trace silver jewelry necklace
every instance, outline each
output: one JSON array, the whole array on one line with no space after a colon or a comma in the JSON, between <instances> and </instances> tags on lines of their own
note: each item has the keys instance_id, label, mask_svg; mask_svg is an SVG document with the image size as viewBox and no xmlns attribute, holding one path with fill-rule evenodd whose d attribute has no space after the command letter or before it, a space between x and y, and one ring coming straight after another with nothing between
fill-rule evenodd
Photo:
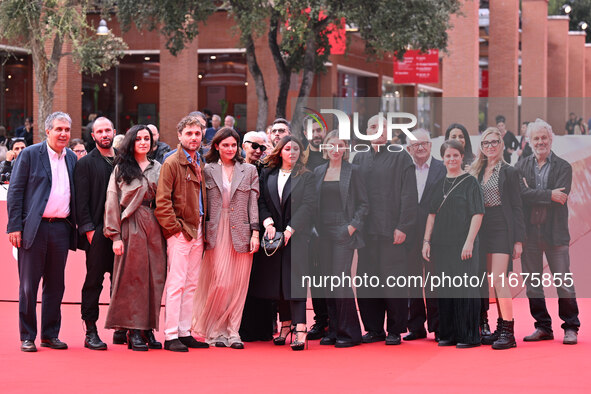
<instances>
[{"instance_id":1,"label":"silver jewelry necklace","mask_svg":"<svg viewBox=\"0 0 591 394\"><path fill-rule=\"evenodd\" d=\"M443 195L445 200L454 188L455 183L460 176L459 176L455 178L451 184L451 186L447 193L445 191L445 185L448 181L448 179L446 176L443 184Z\"/></svg>"}]
</instances>

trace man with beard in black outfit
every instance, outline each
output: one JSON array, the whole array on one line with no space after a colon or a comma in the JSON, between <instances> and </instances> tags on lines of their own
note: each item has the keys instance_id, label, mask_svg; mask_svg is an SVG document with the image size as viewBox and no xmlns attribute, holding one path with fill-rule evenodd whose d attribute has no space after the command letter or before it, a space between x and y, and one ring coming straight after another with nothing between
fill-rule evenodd
<instances>
[{"instance_id":1,"label":"man with beard in black outfit","mask_svg":"<svg viewBox=\"0 0 591 394\"><path fill-rule=\"evenodd\" d=\"M357 276L378 276L383 284L388 277L406 275L407 271L409 241L407 235L412 234L416 229L418 202L417 180L415 173L415 166L409 154L399 145L390 144L387 139L387 122L383 116L376 115L368 120L367 134L377 136L371 143L370 150L355 154L354 163L360 166L362 176L366 183L369 205L369 210L364 228L365 247L358 250L359 257ZM399 345L401 341L401 333L407 331L408 313L407 288L376 289L369 286L357 288L358 304L360 313L366 333L362 339L364 343L384 341L386 345ZM388 335L384 332L384 319L385 315Z\"/></svg>"},{"instance_id":2,"label":"man with beard in black outfit","mask_svg":"<svg viewBox=\"0 0 591 394\"><path fill-rule=\"evenodd\" d=\"M76 192L76 207L79 212L77 219L78 230L81 236L80 247L85 250L87 273L82 290L81 311L86 327L84 346L93 350L106 350L107 346L99 337L96 324L99 314L99 300L105 273L112 275L114 256L112 248L112 241L103 235L103 220L107 186L112 172L115 152L112 146L115 133L112 121L104 117L100 117L93 123L91 135L97 146L87 155L78 161L74 175L74 181ZM119 330L114 333L113 343L125 344L125 330Z\"/></svg>"},{"instance_id":3,"label":"man with beard in black outfit","mask_svg":"<svg viewBox=\"0 0 591 394\"><path fill-rule=\"evenodd\" d=\"M323 157L320 147L327 133L326 129L312 118L306 118L304 121L304 134L308 143L306 167L313 172L315 168L327 162ZM313 287L311 289L312 301L314 312L314 323L308 332L307 338L310 340L316 340L324 337L328 328L328 312L326 300L323 296L325 290ZM312 270L315 275L320 275L322 272L318 259L318 252L319 248L317 235L313 235L310 239L309 255Z\"/></svg>"}]
</instances>

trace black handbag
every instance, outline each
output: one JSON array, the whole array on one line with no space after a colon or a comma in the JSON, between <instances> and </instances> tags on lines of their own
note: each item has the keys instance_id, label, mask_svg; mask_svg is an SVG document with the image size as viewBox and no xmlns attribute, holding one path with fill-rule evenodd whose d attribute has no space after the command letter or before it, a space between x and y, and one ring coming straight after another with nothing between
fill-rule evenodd
<instances>
[{"instance_id":1,"label":"black handbag","mask_svg":"<svg viewBox=\"0 0 591 394\"><path fill-rule=\"evenodd\" d=\"M265 253L269 257L275 254L278 250L284 246L284 236L283 232L279 232L277 231L273 239L269 239L265 235L262 240L262 246Z\"/></svg>"}]
</instances>

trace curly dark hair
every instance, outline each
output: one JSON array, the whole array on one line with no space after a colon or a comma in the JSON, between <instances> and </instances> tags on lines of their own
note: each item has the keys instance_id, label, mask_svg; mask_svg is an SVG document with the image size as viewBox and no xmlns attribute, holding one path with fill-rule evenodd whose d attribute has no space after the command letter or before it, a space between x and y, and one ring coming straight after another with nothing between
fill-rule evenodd
<instances>
[{"instance_id":1,"label":"curly dark hair","mask_svg":"<svg viewBox=\"0 0 591 394\"><path fill-rule=\"evenodd\" d=\"M241 156L240 139L239 135L233 128L229 127L223 127L217 131L212 140L210 149L204 157L207 163L212 163L216 162L220 159L219 150L215 148L224 140L229 137L233 137L236 141L237 145L237 149L233 161L241 163L244 162L244 158Z\"/></svg>"},{"instance_id":2,"label":"curly dark hair","mask_svg":"<svg viewBox=\"0 0 591 394\"><path fill-rule=\"evenodd\" d=\"M293 165L292 170L294 176L298 176L309 170L305 166L303 159L304 153L304 148L302 144L299 140L292 136L289 135L282 138L277 144L273 150L264 160L267 167L272 168L281 168L282 162L281 152L287 143L293 142L299 145L300 151L300 155L298 158L297 162Z\"/></svg>"},{"instance_id":3,"label":"curly dark hair","mask_svg":"<svg viewBox=\"0 0 591 394\"><path fill-rule=\"evenodd\" d=\"M129 185L134 179L140 179L142 176L142 172L135 158L135 143L138 132L142 130L147 130L149 134L151 143L150 146L150 152L154 145L154 141L152 133L146 125L137 125L132 127L127 131L123 140L117 152L118 152L114 162L118 169L116 178L118 181L122 179Z\"/></svg>"}]
</instances>

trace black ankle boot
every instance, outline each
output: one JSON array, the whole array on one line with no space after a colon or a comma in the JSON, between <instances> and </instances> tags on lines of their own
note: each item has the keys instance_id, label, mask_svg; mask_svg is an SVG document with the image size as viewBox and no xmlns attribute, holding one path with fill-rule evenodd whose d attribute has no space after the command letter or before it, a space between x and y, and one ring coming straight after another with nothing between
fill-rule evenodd
<instances>
[{"instance_id":1,"label":"black ankle boot","mask_svg":"<svg viewBox=\"0 0 591 394\"><path fill-rule=\"evenodd\" d=\"M102 342L99 336L98 337L98 332L96 324L94 321L85 321L86 329L86 334L84 343L84 347L94 350L106 350L107 348L106 343Z\"/></svg>"},{"instance_id":2,"label":"black ankle boot","mask_svg":"<svg viewBox=\"0 0 591 394\"><path fill-rule=\"evenodd\" d=\"M514 335L514 320L508 321L502 320L502 329L499 338L492 344L492 348L498 350L510 349L511 348L516 347L516 341Z\"/></svg>"},{"instance_id":3,"label":"black ankle boot","mask_svg":"<svg viewBox=\"0 0 591 394\"><path fill-rule=\"evenodd\" d=\"M141 334L140 330L134 330L136 329L132 330L129 330L127 336L128 349L131 349L135 351L147 351L148 347L145 342L141 335Z\"/></svg>"},{"instance_id":4,"label":"black ankle boot","mask_svg":"<svg viewBox=\"0 0 591 394\"><path fill-rule=\"evenodd\" d=\"M155 338L153 331L154 330L143 330L142 332L142 336L144 340L147 344L150 349L162 349L162 343L158 342Z\"/></svg>"},{"instance_id":5,"label":"black ankle boot","mask_svg":"<svg viewBox=\"0 0 591 394\"><path fill-rule=\"evenodd\" d=\"M502 328L503 321L500 317L497 320L497 327L495 331L491 334L487 336L481 335L481 343L485 345L492 345L497 339L498 341Z\"/></svg>"},{"instance_id":6,"label":"black ankle boot","mask_svg":"<svg viewBox=\"0 0 591 394\"><path fill-rule=\"evenodd\" d=\"M126 344L127 342L127 329L119 329L114 331L113 336L113 344Z\"/></svg>"},{"instance_id":7,"label":"black ankle boot","mask_svg":"<svg viewBox=\"0 0 591 394\"><path fill-rule=\"evenodd\" d=\"M480 333L481 337L485 337L491 335L490 327L488 321L487 312L482 312L480 318L480 325L479 323Z\"/></svg>"}]
</instances>

